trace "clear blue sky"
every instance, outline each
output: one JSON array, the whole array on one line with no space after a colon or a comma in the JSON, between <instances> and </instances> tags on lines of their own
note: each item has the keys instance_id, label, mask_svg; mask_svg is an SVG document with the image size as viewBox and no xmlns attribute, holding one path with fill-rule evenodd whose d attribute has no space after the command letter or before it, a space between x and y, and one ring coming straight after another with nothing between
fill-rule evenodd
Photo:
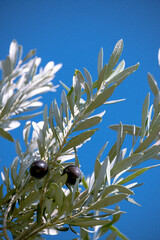
<instances>
[{"instance_id":1,"label":"clear blue sky","mask_svg":"<svg viewBox=\"0 0 160 240\"><path fill-rule=\"evenodd\" d=\"M36 48L38 57L42 57L42 66L52 59L56 63L63 63L63 67L56 76L55 85L60 80L64 81L67 85L71 85L75 68L81 70L85 67L89 70L94 80L97 78L97 58L100 48L103 47L104 51L104 62L107 62L115 44L121 37L124 41L124 48L122 56L126 62L126 68L140 61L140 66L137 72L130 76L115 92L114 98L127 98L127 101L114 105L106 107L106 113L103 123L100 124L101 130L95 134L91 142L87 143L79 153L79 158L85 175L90 174L93 169L95 157L100 149L107 140L110 143L108 149L116 140L116 134L107 128L108 125L121 122L124 123L140 125L141 121L141 112L143 101L148 91L150 91L147 80L147 72L152 72L160 87L160 69L158 65L157 55L160 44L160 0L137 0L133 1L121 0L114 0L110 1L100 0L95 1L83 0L30 0L26 1L22 0L11 1L7 0L0 0L0 59L4 59L8 53L9 44L15 38L24 48L24 54L30 50ZM117 225L121 231L127 235L132 240L150 240L159 239L160 231L160 208L159 204L160 190L160 168L149 171L137 180L146 183L140 188L135 190L135 200L143 206L140 207L124 202L121 209L128 212L123 216ZM0 171L4 165L9 166L15 156L14 144L8 142L0 138L1 148L0 161ZM61 86L56 94L48 94L43 97L44 103L50 104L52 100L56 97L58 101L62 89ZM49 237L46 239L69 239L76 238L75 234L67 233L54 237L56 238ZM17 131L13 131L13 136L22 140L21 127ZM37 120L41 120L40 116Z\"/></svg>"}]
</instances>

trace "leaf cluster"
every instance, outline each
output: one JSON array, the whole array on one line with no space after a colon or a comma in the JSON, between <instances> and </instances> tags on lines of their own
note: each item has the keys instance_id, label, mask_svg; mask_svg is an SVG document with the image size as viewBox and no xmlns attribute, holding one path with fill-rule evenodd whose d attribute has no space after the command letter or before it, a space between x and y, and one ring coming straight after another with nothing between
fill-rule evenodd
<instances>
[{"instance_id":1,"label":"leaf cluster","mask_svg":"<svg viewBox=\"0 0 160 240\"><path fill-rule=\"evenodd\" d=\"M116 141L109 151L106 157L102 160L107 143L102 148L96 158L92 175L87 178L83 177L81 185L77 179L75 186L70 186L68 190L65 185L68 176L62 174L64 167L74 164L80 168L80 164L77 152L93 135L98 130L96 126L100 123L105 111L97 114L95 110L104 104L119 102L121 100L107 101L114 92L118 85L128 76L138 68L138 64L125 69L125 64L124 60L117 64L122 52L123 46L123 42L121 39L116 45L112 53L108 64L103 65L103 49L101 49L98 58L98 79L93 81L91 75L87 69L84 69L84 75L78 70L76 70L73 79L73 83L71 88L62 83L65 89L61 95L61 103L59 107L55 99L48 110L46 105L43 112L43 121L37 123L28 121L23 131L23 136L26 147L26 151L23 153L18 139L16 142L16 151L18 156L14 159L10 169L4 168L2 175L3 183L0 187L0 223L2 226L2 231L1 235L7 239L7 229L11 232L14 239L42 239L41 234L55 235L62 231L66 231L70 230L79 235L77 239L90 239L90 233L93 233L93 240L99 239L104 234L109 234L107 239L114 239L118 236L122 239L128 239L113 225L120 219L120 215L124 213L117 204L123 200L129 201L134 204L138 204L132 197L134 194L133 189L139 185L134 179L149 169L154 167L137 168L140 164L149 159L159 159L160 146L159 143L159 116L160 112L159 105L159 99L160 93L156 82L151 74L148 75L149 84L155 97L154 104L149 107L149 93L145 98L142 110L142 122L141 127L128 125L119 124L110 126L110 128L117 131L117 137ZM30 176L28 169L32 162L41 159L48 163L49 169L47 176L40 180L35 179ZM127 135L132 135L132 146L129 155L124 147L124 141ZM80 234L75 231L75 226L80 227ZM3 186L6 186L7 194L4 195ZM30 135L32 126L33 128L31 138ZM9 176L11 171L11 180ZM70 161L74 158L74 162Z\"/></svg>"},{"instance_id":2,"label":"leaf cluster","mask_svg":"<svg viewBox=\"0 0 160 240\"><path fill-rule=\"evenodd\" d=\"M27 115L28 112L35 110L43 105L40 100L41 98L40 94L50 91L56 91L57 86L54 86L51 81L54 77L56 72L61 68L61 64L55 65L54 62L49 62L43 69L41 68L38 72L38 68L41 62L41 58L33 57L35 54L35 50L30 50L28 54L22 59L23 47L17 43L15 39L10 43L9 54L5 60L0 61L0 67L2 71L2 79L0 82L0 136L4 137L10 141L14 141L13 138L8 131L17 128L20 124L19 120L25 120L30 119L40 114L40 112Z\"/></svg>"}]
</instances>

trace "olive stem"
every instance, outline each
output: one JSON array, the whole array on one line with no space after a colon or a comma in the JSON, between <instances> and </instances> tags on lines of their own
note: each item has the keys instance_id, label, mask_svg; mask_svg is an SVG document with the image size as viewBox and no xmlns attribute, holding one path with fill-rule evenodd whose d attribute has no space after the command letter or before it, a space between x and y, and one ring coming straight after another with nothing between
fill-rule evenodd
<instances>
[{"instance_id":1,"label":"olive stem","mask_svg":"<svg viewBox=\"0 0 160 240\"><path fill-rule=\"evenodd\" d=\"M3 225L3 232L6 239L6 240L10 240L10 239L7 233L7 219L8 213L9 213L14 202L18 194L18 193L14 195L11 200L4 214Z\"/></svg>"},{"instance_id":2,"label":"olive stem","mask_svg":"<svg viewBox=\"0 0 160 240\"><path fill-rule=\"evenodd\" d=\"M34 235L45 228L46 226L46 224L40 225L42 226L37 226L37 222L34 223L34 224L30 226L27 230L21 233L15 240L22 240L20 239L26 240L30 237Z\"/></svg>"},{"instance_id":3,"label":"olive stem","mask_svg":"<svg viewBox=\"0 0 160 240\"><path fill-rule=\"evenodd\" d=\"M82 116L84 115L88 107L89 107L93 100L92 98L92 101L91 101L87 104L86 105L82 112L79 113L79 115L75 121L74 120L74 116L72 117L71 115L71 120L69 121L73 121L72 125L71 126L68 131L67 130L65 137L63 134L64 138L61 144L60 145L59 137L58 139L60 146L59 144L59 149L54 159L54 161L51 165L51 168L53 168L53 167L61 153L63 149L64 145L65 145L69 135L71 134L73 129ZM50 171L49 171L46 177L42 191L40 199L40 207L41 209L43 204L45 193L46 195L47 188L49 183L49 179L51 175ZM97 94L93 97L95 98L97 97L99 92L100 92L101 88L97 91Z\"/></svg>"},{"instance_id":4,"label":"olive stem","mask_svg":"<svg viewBox=\"0 0 160 240\"><path fill-rule=\"evenodd\" d=\"M22 186L20 188L16 194L14 195L9 203L9 204L4 214L3 225L3 232L6 239L6 240L10 240L10 239L7 233L7 220L8 214L10 211L14 202L15 202L18 197L19 193L20 193L27 182L30 178L30 176L28 176L26 180Z\"/></svg>"}]
</instances>

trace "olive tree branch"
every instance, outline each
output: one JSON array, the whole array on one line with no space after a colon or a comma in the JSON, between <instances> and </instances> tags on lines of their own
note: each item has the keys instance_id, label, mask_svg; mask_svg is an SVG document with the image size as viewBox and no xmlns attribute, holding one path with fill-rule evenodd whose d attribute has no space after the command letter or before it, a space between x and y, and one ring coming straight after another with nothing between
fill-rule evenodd
<instances>
[{"instance_id":1,"label":"olive tree branch","mask_svg":"<svg viewBox=\"0 0 160 240\"><path fill-rule=\"evenodd\" d=\"M18 192L14 195L9 203L9 204L4 214L3 225L3 229L4 235L6 239L6 240L10 240L8 235L7 232L7 218L10 211L12 207L12 206L17 199L19 198L19 194L20 194L23 188L29 180L30 179L30 175L29 175L22 186L19 188Z\"/></svg>"}]
</instances>

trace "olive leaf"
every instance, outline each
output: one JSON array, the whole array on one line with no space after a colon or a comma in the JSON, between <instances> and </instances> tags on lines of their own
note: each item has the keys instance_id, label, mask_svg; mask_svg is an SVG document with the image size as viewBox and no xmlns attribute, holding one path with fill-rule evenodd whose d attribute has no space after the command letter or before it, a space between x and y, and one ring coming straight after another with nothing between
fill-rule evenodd
<instances>
[{"instance_id":1,"label":"olive leaf","mask_svg":"<svg viewBox=\"0 0 160 240\"><path fill-rule=\"evenodd\" d=\"M93 130L88 130L82 133L77 136L74 137L70 140L69 141L63 149L63 152L67 151L67 150L79 145L82 143L83 143L91 137L98 129L91 129Z\"/></svg>"},{"instance_id":2,"label":"olive leaf","mask_svg":"<svg viewBox=\"0 0 160 240\"><path fill-rule=\"evenodd\" d=\"M21 114L30 111L34 110L42 106L42 102L39 101L40 97L35 96L49 91L56 91L57 86L54 87L51 82L54 77L55 73L61 68L61 64L56 65L52 62L46 65L45 68L38 72L37 73L41 60L41 59L36 57L32 58L35 54L35 50L31 50L23 60L21 59L22 55L22 47L18 45L15 39L10 43L9 54L5 60L0 61L2 72L2 79L0 82L0 107L1 105L0 113L0 117L1 121L0 126L0 135L10 141L14 141L10 134L6 131L5 126L6 120L10 120L11 123L15 120L24 120L29 119L36 116L41 113L35 113L28 115L22 116L18 116ZM21 124L18 122L20 124L12 124L12 129L16 128Z\"/></svg>"},{"instance_id":3,"label":"olive leaf","mask_svg":"<svg viewBox=\"0 0 160 240\"><path fill-rule=\"evenodd\" d=\"M98 57L98 80L91 76L88 70L84 67L84 77L79 70L75 70L71 88L61 82L64 89L61 95L61 104L53 100L48 111L47 104L43 109L43 121L37 123L28 121L23 129L23 138L26 150L23 150L23 145L17 139L15 143L17 156L11 165L11 183L9 169L5 167L1 174L3 183L0 187L0 224L3 231L1 236L6 237L10 231L14 240L27 239L42 239L40 234L56 235L63 231L70 230L77 234L73 227L80 227L80 237L90 239L90 234L94 233L94 239L98 239L107 232L107 239L114 239L118 236L122 239L128 239L114 225L123 213L117 204L124 200L139 205L132 197L134 188L141 186L138 182L131 182L137 177L148 170L158 166L159 164L148 167L134 168L149 159L160 159L159 130L160 112L159 103L160 97L158 85L151 75L147 78L155 98L154 103L149 108L149 94L147 95L142 108L142 122L141 127L119 123L109 127L117 132L116 141L107 153L104 153L108 142L104 144L97 155L91 176L83 177L81 184L78 180L71 186L67 185L67 174L63 174L63 170L71 164L81 168L81 162L78 152L81 146L90 139L97 130L92 128L101 122L105 111L94 114L95 110L102 106L106 108L108 104L119 102L124 99L108 101L119 84L139 67L139 63L126 69L124 59L118 64L123 48L123 40L120 40L116 45L111 55L109 62L103 66L103 49L100 50ZM13 140L8 131L18 126L18 121L30 117L36 117L38 113L24 116L19 114L41 107L40 97L34 97L49 90L53 91L57 89L50 82L61 66L50 62L38 73L38 69L41 60L37 58L30 59L36 52L31 50L27 56L22 60L22 49L15 40L11 44L8 57L1 63L3 79L0 83L1 94L0 99L1 110L0 133L9 140ZM46 160L49 170L45 178L37 179L30 176L30 165L39 159ZM131 142L131 151L127 151L125 139L128 135L132 135ZM2 190L5 184L8 193Z\"/></svg>"}]
</instances>

